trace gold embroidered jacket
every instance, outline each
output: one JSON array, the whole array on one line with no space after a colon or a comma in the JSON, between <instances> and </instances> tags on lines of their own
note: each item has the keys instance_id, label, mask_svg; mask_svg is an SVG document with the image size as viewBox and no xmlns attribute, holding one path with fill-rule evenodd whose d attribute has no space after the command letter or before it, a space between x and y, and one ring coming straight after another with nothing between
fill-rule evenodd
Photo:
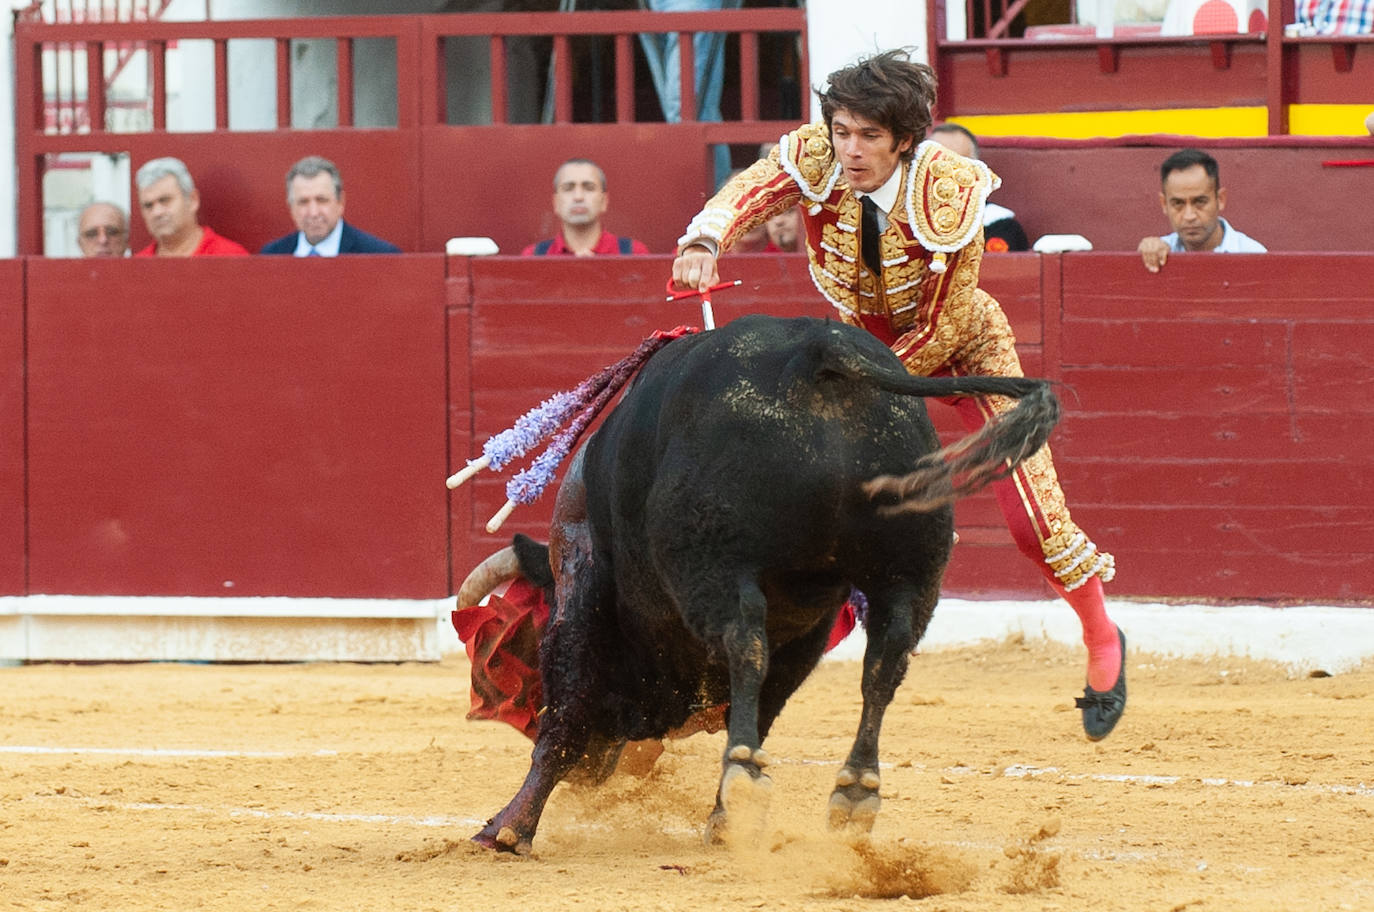
<instances>
[{"instance_id":1,"label":"gold embroidered jacket","mask_svg":"<svg viewBox=\"0 0 1374 912\"><path fill-rule=\"evenodd\" d=\"M807 228L809 267L813 282L845 322L865 327L890 344L913 374L928 375L960 361L961 350L985 328L988 306L1000 310L995 303L975 296L982 251L982 219L986 198L1001 182L983 163L966 159L932 141L919 144L911 162L902 162L901 192L880 238L881 276L872 275L860 258L861 207L833 153L824 123L808 124L782 138L777 149L727 184L691 223L678 246L710 237L724 253L749 229L794 205L802 204ZM990 365L969 372L999 372Z\"/></svg>"}]
</instances>

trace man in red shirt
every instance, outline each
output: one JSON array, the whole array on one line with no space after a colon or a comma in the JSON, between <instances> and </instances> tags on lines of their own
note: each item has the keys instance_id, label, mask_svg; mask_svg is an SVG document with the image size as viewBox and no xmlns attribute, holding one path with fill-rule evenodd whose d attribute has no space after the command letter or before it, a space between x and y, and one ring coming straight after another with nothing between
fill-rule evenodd
<instances>
[{"instance_id":1,"label":"man in red shirt","mask_svg":"<svg viewBox=\"0 0 1374 912\"><path fill-rule=\"evenodd\" d=\"M587 159L572 159L563 163L557 171L554 180L553 208L563 227L557 236L526 247L521 254L525 256L564 255L585 256L647 254L649 249L638 240L614 235L602 229L601 218L608 206L605 173L599 166Z\"/></svg>"},{"instance_id":2,"label":"man in red shirt","mask_svg":"<svg viewBox=\"0 0 1374 912\"><path fill-rule=\"evenodd\" d=\"M177 158L165 157L149 161L138 170L136 177L140 209L147 228L154 241L134 256L164 256L171 257L248 255L248 250L236 242L218 235L211 228L198 224L199 196L186 165Z\"/></svg>"}]
</instances>

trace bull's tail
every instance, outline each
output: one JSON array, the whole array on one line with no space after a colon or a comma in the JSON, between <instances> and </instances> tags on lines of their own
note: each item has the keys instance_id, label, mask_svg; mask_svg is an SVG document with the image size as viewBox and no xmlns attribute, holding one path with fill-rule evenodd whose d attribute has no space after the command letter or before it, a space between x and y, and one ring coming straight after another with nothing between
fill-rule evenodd
<instances>
[{"instance_id":1,"label":"bull's tail","mask_svg":"<svg viewBox=\"0 0 1374 912\"><path fill-rule=\"evenodd\" d=\"M879 512L886 513L932 510L979 490L994 481L1009 476L1014 468L1045 444L1060 415L1059 404L1047 381L1027 378L967 377L955 378L908 377L904 379L885 377L879 384L894 391L923 396L999 395L1019 399L1015 407L988 422L981 430L945 448L921 458L912 472L902 476L880 476L865 483L865 491L880 502Z\"/></svg>"}]
</instances>

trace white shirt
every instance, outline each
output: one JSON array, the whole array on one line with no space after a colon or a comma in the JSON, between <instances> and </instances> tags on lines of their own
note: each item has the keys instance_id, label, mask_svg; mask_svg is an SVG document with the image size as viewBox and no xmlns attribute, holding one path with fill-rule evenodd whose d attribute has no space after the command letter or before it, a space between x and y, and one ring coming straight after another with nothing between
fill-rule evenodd
<instances>
[{"instance_id":1,"label":"white shirt","mask_svg":"<svg viewBox=\"0 0 1374 912\"><path fill-rule=\"evenodd\" d=\"M338 257L344 221L340 219L330 233L317 244L313 245L316 255L324 257ZM309 256L312 246L307 240L303 232L298 232L298 243L292 255L299 257Z\"/></svg>"},{"instance_id":2,"label":"white shirt","mask_svg":"<svg viewBox=\"0 0 1374 912\"><path fill-rule=\"evenodd\" d=\"M854 191L855 197L861 200L866 196L871 197L877 207L877 218L880 229L884 231L888 228L888 214L896 204L901 188L901 178L902 170L900 163L882 186L870 192Z\"/></svg>"},{"instance_id":3,"label":"white shirt","mask_svg":"<svg viewBox=\"0 0 1374 912\"><path fill-rule=\"evenodd\" d=\"M1267 252L1267 248L1247 235L1231 227L1225 219L1221 217L1220 222L1223 229L1223 236L1219 245L1210 252L1218 253L1262 253ZM1178 232L1160 237L1169 247L1172 252L1188 252L1179 239Z\"/></svg>"}]
</instances>

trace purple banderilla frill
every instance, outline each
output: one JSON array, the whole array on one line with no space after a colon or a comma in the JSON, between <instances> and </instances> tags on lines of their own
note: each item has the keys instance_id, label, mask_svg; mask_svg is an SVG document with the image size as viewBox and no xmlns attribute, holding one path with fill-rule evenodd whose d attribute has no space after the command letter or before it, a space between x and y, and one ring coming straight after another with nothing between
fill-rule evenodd
<instances>
[{"instance_id":1,"label":"purple banderilla frill","mask_svg":"<svg viewBox=\"0 0 1374 912\"><path fill-rule=\"evenodd\" d=\"M555 472L587 427L652 354L674 339L701 331L697 327L679 326L670 331L656 331L642 342L632 354L592 375L573 390L555 395L519 419L513 427L489 439L483 447L483 453L493 470L499 469L552 435L557 435L528 468L509 479L506 489L508 499L514 503L529 504L537 500L552 481Z\"/></svg>"}]
</instances>

